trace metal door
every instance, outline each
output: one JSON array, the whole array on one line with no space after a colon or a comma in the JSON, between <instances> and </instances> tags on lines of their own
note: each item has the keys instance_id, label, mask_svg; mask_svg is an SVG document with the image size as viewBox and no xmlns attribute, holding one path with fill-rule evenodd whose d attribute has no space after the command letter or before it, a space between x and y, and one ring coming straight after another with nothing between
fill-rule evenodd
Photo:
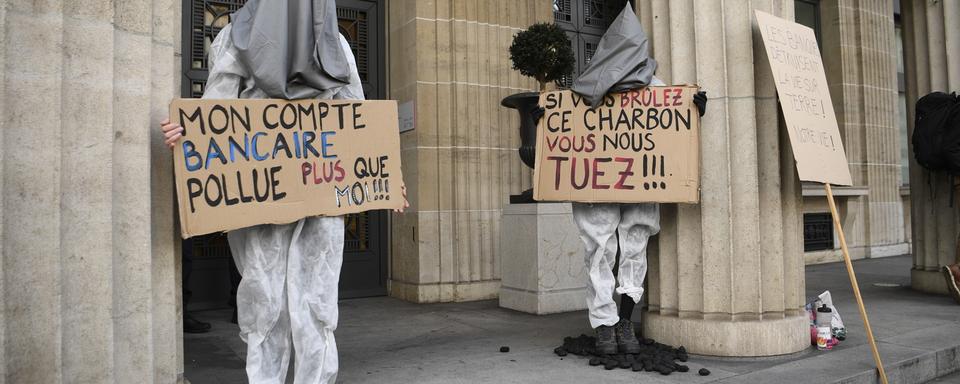
<instances>
[{"instance_id":1,"label":"metal door","mask_svg":"<svg viewBox=\"0 0 960 384\"><path fill-rule=\"evenodd\" d=\"M386 291L389 212L376 211L346 216L345 221L345 240L344 259L340 282L340 298L348 298L385 295ZM384 34L384 1L358 0L337 0L338 24L340 31L349 43L356 59L366 99L379 99L385 97ZM245 4L246 0L183 0L183 20L182 97L201 97L208 74L207 51L214 38L229 21L230 15ZM216 307L218 303L225 303L230 294L228 261L229 251L224 235L209 235L195 242L194 274L190 277L198 307Z\"/></svg>"},{"instance_id":2,"label":"metal door","mask_svg":"<svg viewBox=\"0 0 960 384\"><path fill-rule=\"evenodd\" d=\"M388 240L389 211L372 211L346 217L345 246L344 259L340 283L340 298L375 296L386 295ZM385 8L385 1L355 0L337 0L338 25L340 32L348 41L355 56L366 99L381 99L385 97L385 45L383 32Z\"/></svg>"}]
</instances>

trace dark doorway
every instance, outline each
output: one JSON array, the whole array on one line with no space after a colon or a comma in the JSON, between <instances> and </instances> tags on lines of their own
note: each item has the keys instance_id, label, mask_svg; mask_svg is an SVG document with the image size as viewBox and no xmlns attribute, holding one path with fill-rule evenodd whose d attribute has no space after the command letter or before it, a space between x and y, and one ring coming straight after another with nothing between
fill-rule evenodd
<instances>
[{"instance_id":1,"label":"dark doorway","mask_svg":"<svg viewBox=\"0 0 960 384\"><path fill-rule=\"evenodd\" d=\"M387 278L389 218L389 211L373 211L346 216L346 227L344 259L340 282L340 298L348 298L382 296L387 294L386 282ZM385 11L385 1L356 0L337 0L337 11L340 31L349 43L356 59L360 78L366 99L381 99L386 96L385 81L385 44L383 31Z\"/></svg>"},{"instance_id":2,"label":"dark doorway","mask_svg":"<svg viewBox=\"0 0 960 384\"><path fill-rule=\"evenodd\" d=\"M346 216L345 220L346 232L344 259L340 282L340 298L350 298L386 295L389 212L377 211ZM385 45L383 32L385 8L384 1L358 0L337 0L337 7L340 31L350 44L356 59L366 99L379 99L385 96L385 67L384 63ZM247 0L183 0L182 81L182 97L201 97L208 74L207 51L213 40L223 27L229 23L231 14L242 6ZM193 271L190 283L193 292L189 310L226 308L231 295L230 270L230 253L225 234L214 234L195 238L193 242Z\"/></svg>"}]
</instances>

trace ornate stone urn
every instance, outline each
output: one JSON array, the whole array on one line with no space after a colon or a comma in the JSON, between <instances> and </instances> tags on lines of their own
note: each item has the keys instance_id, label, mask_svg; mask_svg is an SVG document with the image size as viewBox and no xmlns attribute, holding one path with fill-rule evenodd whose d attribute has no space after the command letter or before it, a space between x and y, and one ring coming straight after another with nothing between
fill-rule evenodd
<instances>
[{"instance_id":1,"label":"ornate stone urn","mask_svg":"<svg viewBox=\"0 0 960 384\"><path fill-rule=\"evenodd\" d=\"M553 23L537 23L516 34L509 49L512 66L523 75L536 79L541 92L546 90L546 85L573 73L575 58L571 43L565 31ZM501 102L502 106L515 109L519 112L521 145L519 149L520 157L524 164L531 168L535 168L536 138L536 121L538 109L539 92L523 92L506 97ZM510 204L527 203L534 203L532 188L519 194L510 196Z\"/></svg>"},{"instance_id":2,"label":"ornate stone urn","mask_svg":"<svg viewBox=\"0 0 960 384\"><path fill-rule=\"evenodd\" d=\"M505 98L501 102L502 106L517 110L520 116L520 122L519 131L521 140L521 144L518 150L521 159L523 163L532 169L535 167L536 141L537 128L535 115L539 98L539 93L535 92L524 92L511 95ZM521 203L531 203L535 202L531 188L519 194L510 196L510 201L512 204Z\"/></svg>"},{"instance_id":3,"label":"ornate stone urn","mask_svg":"<svg viewBox=\"0 0 960 384\"><path fill-rule=\"evenodd\" d=\"M535 113L539 97L539 93L533 92L524 92L515 94L507 97L502 100L501 105L518 111L520 116L520 131L521 145L519 149L520 158L526 165L532 169L535 167L536 125Z\"/></svg>"}]
</instances>

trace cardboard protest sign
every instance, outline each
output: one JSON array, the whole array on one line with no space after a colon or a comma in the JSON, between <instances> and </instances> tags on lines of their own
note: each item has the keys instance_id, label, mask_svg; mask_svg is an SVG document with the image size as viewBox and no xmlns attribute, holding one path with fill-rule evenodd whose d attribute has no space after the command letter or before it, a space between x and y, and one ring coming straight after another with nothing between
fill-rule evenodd
<instances>
[{"instance_id":1,"label":"cardboard protest sign","mask_svg":"<svg viewBox=\"0 0 960 384\"><path fill-rule=\"evenodd\" d=\"M570 91L555 91L541 94L539 103L546 110L538 126L538 138L534 180L534 199L542 201L612 202L672 202L695 203L699 201L699 140L700 118L692 99L699 87L693 86L653 86L607 95L601 106L591 109L579 95Z\"/></svg>"},{"instance_id":2,"label":"cardboard protest sign","mask_svg":"<svg viewBox=\"0 0 960 384\"><path fill-rule=\"evenodd\" d=\"M757 10L756 15L769 62L771 66L800 180L850 186L852 182L848 164L843 147L817 41L813 29Z\"/></svg>"},{"instance_id":3,"label":"cardboard protest sign","mask_svg":"<svg viewBox=\"0 0 960 384\"><path fill-rule=\"evenodd\" d=\"M401 175L397 110L396 101L374 100L302 100L296 101L261 99L225 100L179 99L172 102L170 108L171 121L184 126L184 136L174 150L175 175L182 236L187 237L269 223L273 224L290 223L305 217L321 215L331 216L380 209L402 208Z\"/></svg>"}]
</instances>

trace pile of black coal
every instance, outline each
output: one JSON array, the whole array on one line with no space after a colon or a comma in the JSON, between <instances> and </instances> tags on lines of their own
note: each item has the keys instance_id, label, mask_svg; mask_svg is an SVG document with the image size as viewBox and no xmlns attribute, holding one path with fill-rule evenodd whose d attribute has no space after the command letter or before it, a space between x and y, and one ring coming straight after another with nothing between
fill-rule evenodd
<instances>
[{"instance_id":1,"label":"pile of black coal","mask_svg":"<svg viewBox=\"0 0 960 384\"><path fill-rule=\"evenodd\" d=\"M684 347L675 348L671 346L659 343L652 339L640 338L641 344L640 352L636 354L599 355L596 351L595 344L596 340L594 336L582 335L578 337L565 337L562 346L555 348L554 353L562 357L571 354L590 358L588 362L590 366L601 366L606 370L618 369L630 369L634 371L658 372L663 375L668 375L674 372L689 372L689 367L680 363L687 362L689 357ZM705 369L701 369L699 374L704 375L704 371L709 374Z\"/></svg>"}]
</instances>

